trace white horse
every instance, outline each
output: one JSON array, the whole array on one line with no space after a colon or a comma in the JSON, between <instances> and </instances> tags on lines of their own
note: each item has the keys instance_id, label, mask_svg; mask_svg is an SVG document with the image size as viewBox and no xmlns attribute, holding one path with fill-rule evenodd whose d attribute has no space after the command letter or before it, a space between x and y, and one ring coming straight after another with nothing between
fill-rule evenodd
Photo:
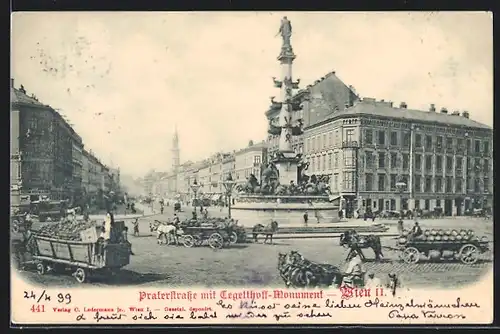
<instances>
[{"instance_id":1,"label":"white horse","mask_svg":"<svg viewBox=\"0 0 500 334\"><path fill-rule=\"evenodd\" d=\"M157 234L157 243L160 244L169 244L171 239L172 240L177 244L178 244L177 234L177 230L176 226L169 224L160 224L156 230Z\"/></svg>"}]
</instances>

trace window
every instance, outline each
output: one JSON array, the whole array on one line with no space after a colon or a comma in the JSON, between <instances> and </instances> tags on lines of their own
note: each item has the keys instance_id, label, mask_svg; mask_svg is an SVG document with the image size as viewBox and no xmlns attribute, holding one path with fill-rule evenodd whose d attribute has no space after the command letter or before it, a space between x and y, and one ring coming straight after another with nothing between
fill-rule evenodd
<instances>
[{"instance_id":1,"label":"window","mask_svg":"<svg viewBox=\"0 0 500 334\"><path fill-rule=\"evenodd\" d=\"M369 173L367 173L365 177L365 190L368 191L373 191L373 174Z\"/></svg>"},{"instance_id":2,"label":"window","mask_svg":"<svg viewBox=\"0 0 500 334\"><path fill-rule=\"evenodd\" d=\"M254 156L254 164L260 164L261 162L261 156Z\"/></svg>"},{"instance_id":3,"label":"window","mask_svg":"<svg viewBox=\"0 0 500 334\"><path fill-rule=\"evenodd\" d=\"M414 185L414 191L418 193L419 192L421 192L421 176L419 175L414 175L415 184Z\"/></svg>"},{"instance_id":4,"label":"window","mask_svg":"<svg viewBox=\"0 0 500 334\"><path fill-rule=\"evenodd\" d=\"M416 134L415 137L415 147L422 147L422 136L420 134Z\"/></svg>"},{"instance_id":5,"label":"window","mask_svg":"<svg viewBox=\"0 0 500 334\"><path fill-rule=\"evenodd\" d=\"M420 209L420 200L415 200L415 209Z\"/></svg>"},{"instance_id":6,"label":"window","mask_svg":"<svg viewBox=\"0 0 500 334\"><path fill-rule=\"evenodd\" d=\"M391 190L395 190L396 188L396 181L397 177L396 174L391 174L390 177L390 188Z\"/></svg>"},{"instance_id":7,"label":"window","mask_svg":"<svg viewBox=\"0 0 500 334\"><path fill-rule=\"evenodd\" d=\"M457 178L455 182L455 192L458 193L462 193L463 191L462 187L463 187L462 183L462 179L461 178Z\"/></svg>"},{"instance_id":8,"label":"window","mask_svg":"<svg viewBox=\"0 0 500 334\"><path fill-rule=\"evenodd\" d=\"M425 170L427 171L431 171L432 169L432 156L430 155L426 155L425 160Z\"/></svg>"},{"instance_id":9,"label":"window","mask_svg":"<svg viewBox=\"0 0 500 334\"><path fill-rule=\"evenodd\" d=\"M474 163L474 167L476 170L480 170L481 159L479 158L475 158Z\"/></svg>"},{"instance_id":10,"label":"window","mask_svg":"<svg viewBox=\"0 0 500 334\"><path fill-rule=\"evenodd\" d=\"M397 146L398 144L398 133L393 131L392 133L391 131L390 140L390 144L394 146Z\"/></svg>"},{"instance_id":11,"label":"window","mask_svg":"<svg viewBox=\"0 0 500 334\"><path fill-rule=\"evenodd\" d=\"M441 176L437 176L435 179L435 192L438 193L442 192L443 185L442 182L443 181Z\"/></svg>"},{"instance_id":12,"label":"window","mask_svg":"<svg viewBox=\"0 0 500 334\"><path fill-rule=\"evenodd\" d=\"M324 134L323 137L323 148L326 148L328 144L327 141L327 134Z\"/></svg>"},{"instance_id":13,"label":"window","mask_svg":"<svg viewBox=\"0 0 500 334\"><path fill-rule=\"evenodd\" d=\"M395 211L396 209L396 201L395 199L391 199L390 202L390 209L391 211Z\"/></svg>"},{"instance_id":14,"label":"window","mask_svg":"<svg viewBox=\"0 0 500 334\"><path fill-rule=\"evenodd\" d=\"M335 144L338 145L339 141L339 132L337 129L335 132Z\"/></svg>"},{"instance_id":15,"label":"window","mask_svg":"<svg viewBox=\"0 0 500 334\"><path fill-rule=\"evenodd\" d=\"M490 142L486 141L484 143L484 152L487 153L489 152L489 143Z\"/></svg>"},{"instance_id":16,"label":"window","mask_svg":"<svg viewBox=\"0 0 500 334\"><path fill-rule=\"evenodd\" d=\"M421 170L422 165L421 156L420 154L416 154L415 157L415 169L417 170Z\"/></svg>"},{"instance_id":17,"label":"window","mask_svg":"<svg viewBox=\"0 0 500 334\"><path fill-rule=\"evenodd\" d=\"M326 160L327 156L325 155L323 155L323 170L326 170L327 168L327 158Z\"/></svg>"},{"instance_id":18,"label":"window","mask_svg":"<svg viewBox=\"0 0 500 334\"><path fill-rule=\"evenodd\" d=\"M403 146L405 147L409 147L410 145L410 133L403 133Z\"/></svg>"},{"instance_id":19,"label":"window","mask_svg":"<svg viewBox=\"0 0 500 334\"><path fill-rule=\"evenodd\" d=\"M443 145L443 137L441 136L437 136L436 139L436 147L439 149L441 149Z\"/></svg>"},{"instance_id":20,"label":"window","mask_svg":"<svg viewBox=\"0 0 500 334\"><path fill-rule=\"evenodd\" d=\"M489 171L489 161L488 159L484 159L483 164L483 171L484 173L488 173Z\"/></svg>"},{"instance_id":21,"label":"window","mask_svg":"<svg viewBox=\"0 0 500 334\"><path fill-rule=\"evenodd\" d=\"M331 170L333 166L332 155L331 151L328 155L328 168Z\"/></svg>"},{"instance_id":22,"label":"window","mask_svg":"<svg viewBox=\"0 0 500 334\"><path fill-rule=\"evenodd\" d=\"M344 164L345 166L350 167L355 166L354 151L352 150L348 150L344 151Z\"/></svg>"},{"instance_id":23,"label":"window","mask_svg":"<svg viewBox=\"0 0 500 334\"><path fill-rule=\"evenodd\" d=\"M425 142L425 147L427 150L431 150L432 148L432 136L428 135L426 135Z\"/></svg>"},{"instance_id":24,"label":"window","mask_svg":"<svg viewBox=\"0 0 500 334\"><path fill-rule=\"evenodd\" d=\"M446 147L447 149L451 149L453 146L453 138L451 137L447 137L446 140Z\"/></svg>"},{"instance_id":25,"label":"window","mask_svg":"<svg viewBox=\"0 0 500 334\"><path fill-rule=\"evenodd\" d=\"M385 154L384 152L380 152L378 155L378 167L381 168L385 168Z\"/></svg>"},{"instance_id":26,"label":"window","mask_svg":"<svg viewBox=\"0 0 500 334\"><path fill-rule=\"evenodd\" d=\"M338 168L338 152L335 152L334 155L334 168Z\"/></svg>"},{"instance_id":27,"label":"window","mask_svg":"<svg viewBox=\"0 0 500 334\"><path fill-rule=\"evenodd\" d=\"M390 154L391 168L397 168L397 153L392 153Z\"/></svg>"},{"instance_id":28,"label":"window","mask_svg":"<svg viewBox=\"0 0 500 334\"><path fill-rule=\"evenodd\" d=\"M310 168L311 166L311 171L314 172L315 170L315 162L316 158L315 157L311 157L311 163Z\"/></svg>"},{"instance_id":29,"label":"window","mask_svg":"<svg viewBox=\"0 0 500 334\"><path fill-rule=\"evenodd\" d=\"M379 174L378 177L378 191L385 191L385 175L383 174Z\"/></svg>"},{"instance_id":30,"label":"window","mask_svg":"<svg viewBox=\"0 0 500 334\"><path fill-rule=\"evenodd\" d=\"M463 149L464 147L463 148L464 144L464 140L461 138L457 138L457 146L459 149Z\"/></svg>"},{"instance_id":31,"label":"window","mask_svg":"<svg viewBox=\"0 0 500 334\"><path fill-rule=\"evenodd\" d=\"M456 157L456 168L457 172L459 170L461 171L463 167L463 161L462 157Z\"/></svg>"},{"instance_id":32,"label":"window","mask_svg":"<svg viewBox=\"0 0 500 334\"><path fill-rule=\"evenodd\" d=\"M446 177L446 192L452 192L452 177Z\"/></svg>"},{"instance_id":33,"label":"window","mask_svg":"<svg viewBox=\"0 0 500 334\"><path fill-rule=\"evenodd\" d=\"M320 171L321 171L322 166L321 163L321 156L318 156L317 159L317 170Z\"/></svg>"},{"instance_id":34,"label":"window","mask_svg":"<svg viewBox=\"0 0 500 334\"><path fill-rule=\"evenodd\" d=\"M343 188L346 190L354 190L354 182L353 184L354 178L354 172L347 172L343 173L344 177Z\"/></svg>"},{"instance_id":35,"label":"window","mask_svg":"<svg viewBox=\"0 0 500 334\"><path fill-rule=\"evenodd\" d=\"M354 130L352 129L347 129L345 134L346 136L346 141L348 142L352 142L354 139Z\"/></svg>"},{"instance_id":36,"label":"window","mask_svg":"<svg viewBox=\"0 0 500 334\"><path fill-rule=\"evenodd\" d=\"M480 152L480 142L479 140L475 140L475 152L478 153Z\"/></svg>"},{"instance_id":37,"label":"window","mask_svg":"<svg viewBox=\"0 0 500 334\"><path fill-rule=\"evenodd\" d=\"M373 131L370 129L366 129L365 132L365 136L364 140L366 144L373 144Z\"/></svg>"},{"instance_id":38,"label":"window","mask_svg":"<svg viewBox=\"0 0 500 334\"><path fill-rule=\"evenodd\" d=\"M451 156L447 156L446 159L446 169L449 173L450 172L453 170L453 157Z\"/></svg>"},{"instance_id":39,"label":"window","mask_svg":"<svg viewBox=\"0 0 500 334\"><path fill-rule=\"evenodd\" d=\"M425 192L432 192L432 178L430 176L426 176L425 181Z\"/></svg>"},{"instance_id":40,"label":"window","mask_svg":"<svg viewBox=\"0 0 500 334\"><path fill-rule=\"evenodd\" d=\"M484 178L483 179L483 185L484 191L485 193L489 193L490 183L489 179L490 178L486 177Z\"/></svg>"},{"instance_id":41,"label":"window","mask_svg":"<svg viewBox=\"0 0 500 334\"><path fill-rule=\"evenodd\" d=\"M374 164L373 161L374 163L373 153L371 152L366 152L365 155L365 162L366 168L373 168Z\"/></svg>"},{"instance_id":42,"label":"window","mask_svg":"<svg viewBox=\"0 0 500 334\"><path fill-rule=\"evenodd\" d=\"M320 134L317 138L318 141L317 148L319 151L322 147L322 138Z\"/></svg>"},{"instance_id":43,"label":"window","mask_svg":"<svg viewBox=\"0 0 500 334\"><path fill-rule=\"evenodd\" d=\"M408 169L409 167L409 154L405 154L407 153L403 154L403 169Z\"/></svg>"},{"instance_id":44,"label":"window","mask_svg":"<svg viewBox=\"0 0 500 334\"><path fill-rule=\"evenodd\" d=\"M480 191L480 181L477 177L474 181L474 191L477 193L481 192Z\"/></svg>"},{"instance_id":45,"label":"window","mask_svg":"<svg viewBox=\"0 0 500 334\"><path fill-rule=\"evenodd\" d=\"M385 145L385 131L378 131L378 144L381 145Z\"/></svg>"},{"instance_id":46,"label":"window","mask_svg":"<svg viewBox=\"0 0 500 334\"><path fill-rule=\"evenodd\" d=\"M467 139L467 152L469 153L471 152L471 148L472 144L471 143L471 139Z\"/></svg>"},{"instance_id":47,"label":"window","mask_svg":"<svg viewBox=\"0 0 500 334\"><path fill-rule=\"evenodd\" d=\"M437 155L436 158L436 166L437 172L441 172L443 168L443 157L439 155Z\"/></svg>"},{"instance_id":48,"label":"window","mask_svg":"<svg viewBox=\"0 0 500 334\"><path fill-rule=\"evenodd\" d=\"M440 207L441 205L441 201L442 200L438 199L436 201L436 207Z\"/></svg>"},{"instance_id":49,"label":"window","mask_svg":"<svg viewBox=\"0 0 500 334\"><path fill-rule=\"evenodd\" d=\"M329 132L328 135L328 140L329 146L333 146L332 137L332 132Z\"/></svg>"}]
</instances>

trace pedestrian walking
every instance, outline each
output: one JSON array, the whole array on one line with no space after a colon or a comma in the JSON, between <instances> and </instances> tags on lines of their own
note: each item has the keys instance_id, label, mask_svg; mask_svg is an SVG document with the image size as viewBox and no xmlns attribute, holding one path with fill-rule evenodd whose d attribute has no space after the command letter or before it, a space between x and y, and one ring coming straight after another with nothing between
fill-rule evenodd
<instances>
[{"instance_id":1,"label":"pedestrian walking","mask_svg":"<svg viewBox=\"0 0 500 334\"><path fill-rule=\"evenodd\" d=\"M139 236L139 227L138 218L136 218L133 224L134 231L133 234L135 236Z\"/></svg>"},{"instance_id":2,"label":"pedestrian walking","mask_svg":"<svg viewBox=\"0 0 500 334\"><path fill-rule=\"evenodd\" d=\"M401 236L403 233L404 229L403 224L403 220L400 218L398 222L397 228L398 230L398 234Z\"/></svg>"},{"instance_id":3,"label":"pedestrian walking","mask_svg":"<svg viewBox=\"0 0 500 334\"><path fill-rule=\"evenodd\" d=\"M304 224L307 228L308 225L308 215L307 211L306 211L303 216Z\"/></svg>"}]
</instances>

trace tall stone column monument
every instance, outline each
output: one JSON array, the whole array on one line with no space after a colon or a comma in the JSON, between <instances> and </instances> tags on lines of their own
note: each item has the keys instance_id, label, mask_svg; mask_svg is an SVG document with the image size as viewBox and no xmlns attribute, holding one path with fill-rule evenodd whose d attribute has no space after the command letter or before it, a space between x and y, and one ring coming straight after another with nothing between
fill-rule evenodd
<instances>
[{"instance_id":1,"label":"tall stone column monument","mask_svg":"<svg viewBox=\"0 0 500 334\"><path fill-rule=\"evenodd\" d=\"M279 150L273 161L279 173L279 180L281 184L290 184L291 181L297 183L297 171L299 160L292 147L292 140L295 130L300 130L292 124L298 120L294 115L298 108L292 104L293 89L298 89L299 80L294 83L292 75L292 68L293 62L296 57L291 44L292 28L291 23L285 16L281 22L279 33L282 37L282 44L280 53L277 59L281 65L281 81L275 80L275 86L281 89L281 108L279 116L279 126L280 130L279 143Z\"/></svg>"}]
</instances>

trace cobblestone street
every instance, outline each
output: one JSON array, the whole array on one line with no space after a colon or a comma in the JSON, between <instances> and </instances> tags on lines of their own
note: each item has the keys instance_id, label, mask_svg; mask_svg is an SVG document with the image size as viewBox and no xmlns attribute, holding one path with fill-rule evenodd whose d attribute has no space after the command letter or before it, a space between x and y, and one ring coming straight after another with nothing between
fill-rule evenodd
<instances>
[{"instance_id":1,"label":"cobblestone street","mask_svg":"<svg viewBox=\"0 0 500 334\"><path fill-rule=\"evenodd\" d=\"M96 277L90 284L97 286L119 285L176 286L284 286L277 272L277 263L278 253L296 250L303 254L309 260L337 265L344 268L347 251L339 245L339 238L276 240L273 245L258 243L238 244L228 248L215 251L207 246L188 248L181 246L157 245L155 235L149 232L148 223L159 216L140 218L140 227L141 235L137 237L129 236L135 255L131 257L131 263L127 266L115 277ZM419 263L410 265L399 262L396 251L384 249L385 261L381 263L372 263L373 254L371 250L364 251L368 259L366 269L373 272L383 279L391 272L398 273L404 285L409 287L428 286L450 288L478 281L483 274L493 268L492 251L482 254L481 260L473 265L465 265L458 262L443 262L433 263L423 260ZM479 236L486 235L492 241L492 221L456 219L444 222L450 228L473 228ZM28 279L44 285L60 285L69 286L78 284L71 275L57 275L49 273L41 277L35 272L30 270L22 273ZM429 220L420 222L423 228L434 228L443 224L443 220ZM382 237L382 245L388 247L396 243L393 237ZM168 218L166 213L160 220Z\"/></svg>"}]
</instances>

